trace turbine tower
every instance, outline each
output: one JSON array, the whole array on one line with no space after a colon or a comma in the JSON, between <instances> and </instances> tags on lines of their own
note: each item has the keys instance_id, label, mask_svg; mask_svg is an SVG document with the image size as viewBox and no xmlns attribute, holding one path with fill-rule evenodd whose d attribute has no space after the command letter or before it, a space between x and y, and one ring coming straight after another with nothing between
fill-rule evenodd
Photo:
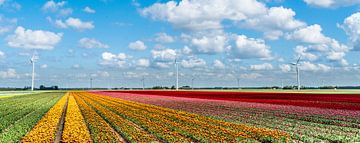
<instances>
[{"instance_id":1,"label":"turbine tower","mask_svg":"<svg viewBox=\"0 0 360 143\"><path fill-rule=\"evenodd\" d=\"M144 83L145 80L144 75L141 80L142 82L143 90L145 90L145 81Z\"/></svg>"},{"instance_id":2,"label":"turbine tower","mask_svg":"<svg viewBox=\"0 0 360 143\"><path fill-rule=\"evenodd\" d=\"M300 75L299 62L301 58L301 55L296 62L297 63L292 63L290 64L296 67L297 84L297 90L300 90L300 85L301 87L300 82Z\"/></svg>"},{"instance_id":3,"label":"turbine tower","mask_svg":"<svg viewBox=\"0 0 360 143\"><path fill-rule=\"evenodd\" d=\"M175 64L176 72L176 90L178 90L179 86L179 74L178 76L179 73L178 68L178 64L177 59L175 59L175 63L173 64Z\"/></svg>"},{"instance_id":4,"label":"turbine tower","mask_svg":"<svg viewBox=\"0 0 360 143\"><path fill-rule=\"evenodd\" d=\"M32 65L32 79L31 90L33 91L34 90L34 86L35 74L35 63L38 59L35 55L34 53L30 60L30 62Z\"/></svg>"},{"instance_id":5,"label":"turbine tower","mask_svg":"<svg viewBox=\"0 0 360 143\"><path fill-rule=\"evenodd\" d=\"M194 83L195 77L192 77L191 82L191 87L193 91L194 89Z\"/></svg>"}]
</instances>

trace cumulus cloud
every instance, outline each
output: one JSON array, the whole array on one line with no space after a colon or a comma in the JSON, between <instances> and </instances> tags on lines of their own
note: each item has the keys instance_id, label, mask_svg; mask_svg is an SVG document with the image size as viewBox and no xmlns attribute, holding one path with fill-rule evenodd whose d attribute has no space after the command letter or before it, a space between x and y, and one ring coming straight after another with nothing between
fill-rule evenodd
<instances>
[{"instance_id":1,"label":"cumulus cloud","mask_svg":"<svg viewBox=\"0 0 360 143\"><path fill-rule=\"evenodd\" d=\"M183 47L181 51L182 53L183 54L188 55L192 54L192 49L187 46L184 46L184 49Z\"/></svg>"},{"instance_id":2,"label":"cumulus cloud","mask_svg":"<svg viewBox=\"0 0 360 143\"><path fill-rule=\"evenodd\" d=\"M10 31L15 27L17 23L17 19L15 18L8 18L0 14L0 35L1 35Z\"/></svg>"},{"instance_id":3,"label":"cumulus cloud","mask_svg":"<svg viewBox=\"0 0 360 143\"><path fill-rule=\"evenodd\" d=\"M66 8L64 7L67 2L65 1L56 2L52 0L48 1L43 5L42 10L46 12L50 12L59 14L60 15L65 16L69 15L74 11L70 8Z\"/></svg>"},{"instance_id":4,"label":"cumulus cloud","mask_svg":"<svg viewBox=\"0 0 360 143\"><path fill-rule=\"evenodd\" d=\"M61 40L63 35L62 33L54 33L49 31L37 30L25 29L24 27L18 26L20 27L17 27L13 34L7 37L7 42L8 46L16 48L33 49L50 50L54 48Z\"/></svg>"},{"instance_id":5,"label":"cumulus cloud","mask_svg":"<svg viewBox=\"0 0 360 143\"><path fill-rule=\"evenodd\" d=\"M309 52L309 48L308 47L300 46L296 46L295 50L295 54L299 56L301 56L301 58L310 60L311 61L317 60L318 58L318 56L313 53Z\"/></svg>"},{"instance_id":6,"label":"cumulus cloud","mask_svg":"<svg viewBox=\"0 0 360 143\"><path fill-rule=\"evenodd\" d=\"M346 33L348 35L351 42L351 46L355 49L353 50L360 50L360 16L360 12L357 12L346 18L345 19L342 25L339 25Z\"/></svg>"},{"instance_id":7,"label":"cumulus cloud","mask_svg":"<svg viewBox=\"0 0 360 143\"><path fill-rule=\"evenodd\" d=\"M326 8L340 7L344 6L348 6L358 4L360 4L360 0L304 0L305 3L312 6Z\"/></svg>"},{"instance_id":8,"label":"cumulus cloud","mask_svg":"<svg viewBox=\"0 0 360 143\"><path fill-rule=\"evenodd\" d=\"M127 60L129 56L124 53L115 54L108 52L103 52L101 56L101 58L100 65L109 66L115 67L124 68L128 66L128 64L126 60Z\"/></svg>"},{"instance_id":9,"label":"cumulus cloud","mask_svg":"<svg viewBox=\"0 0 360 143\"><path fill-rule=\"evenodd\" d=\"M189 59L185 59L180 62L181 66L185 68L198 68L206 66L206 61L203 59L197 57L191 56L189 57L187 58Z\"/></svg>"},{"instance_id":10,"label":"cumulus cloud","mask_svg":"<svg viewBox=\"0 0 360 143\"><path fill-rule=\"evenodd\" d=\"M167 62L171 61L175 61L177 54L175 50L173 49L164 49L160 50L153 50L151 51L152 57L155 61L163 61Z\"/></svg>"},{"instance_id":11,"label":"cumulus cloud","mask_svg":"<svg viewBox=\"0 0 360 143\"><path fill-rule=\"evenodd\" d=\"M279 65L279 67L281 71L286 73L291 71L291 66L288 64L283 64Z\"/></svg>"},{"instance_id":12,"label":"cumulus cloud","mask_svg":"<svg viewBox=\"0 0 360 143\"><path fill-rule=\"evenodd\" d=\"M225 69L225 64L219 60L215 59L217 60L214 60L213 65L216 69Z\"/></svg>"},{"instance_id":13,"label":"cumulus cloud","mask_svg":"<svg viewBox=\"0 0 360 143\"><path fill-rule=\"evenodd\" d=\"M331 39L322 34L322 29L320 25L316 24L315 24L313 25L312 25L299 29L295 31L291 34L287 36L287 39L297 40L305 43L316 44L321 44L328 43Z\"/></svg>"},{"instance_id":14,"label":"cumulus cloud","mask_svg":"<svg viewBox=\"0 0 360 143\"><path fill-rule=\"evenodd\" d=\"M87 6L83 9L84 12L94 14L92 13L96 13L97 12L93 9Z\"/></svg>"},{"instance_id":15,"label":"cumulus cloud","mask_svg":"<svg viewBox=\"0 0 360 143\"><path fill-rule=\"evenodd\" d=\"M191 41L191 43L197 53L208 54L212 54L221 53L225 51L227 41L227 37L224 35L205 35L198 38L193 38Z\"/></svg>"},{"instance_id":16,"label":"cumulus cloud","mask_svg":"<svg viewBox=\"0 0 360 143\"><path fill-rule=\"evenodd\" d=\"M269 63L262 63L264 64L250 65L250 69L253 70L272 70L273 68L273 66Z\"/></svg>"},{"instance_id":17,"label":"cumulus cloud","mask_svg":"<svg viewBox=\"0 0 360 143\"><path fill-rule=\"evenodd\" d=\"M94 26L92 21L87 21L89 22L84 21L80 20L82 19L76 18L71 17L69 18L68 19L64 21L60 20L56 20L54 23L57 27L62 28L71 28L79 30L87 30L92 29L96 26ZM51 19L50 20L51 22Z\"/></svg>"},{"instance_id":18,"label":"cumulus cloud","mask_svg":"<svg viewBox=\"0 0 360 143\"><path fill-rule=\"evenodd\" d=\"M79 45L80 47L89 49L94 48L109 48L109 46L108 45L101 42L95 39L91 38L88 38L84 37L86 38L81 38L78 43L79 43Z\"/></svg>"},{"instance_id":19,"label":"cumulus cloud","mask_svg":"<svg viewBox=\"0 0 360 143\"><path fill-rule=\"evenodd\" d=\"M150 66L150 62L149 59L141 58L142 59L138 59L136 65L140 67L149 67Z\"/></svg>"},{"instance_id":20,"label":"cumulus cloud","mask_svg":"<svg viewBox=\"0 0 360 143\"><path fill-rule=\"evenodd\" d=\"M299 55L303 55L305 57L310 60L314 60L318 57L322 55L322 56L326 57L327 60L334 61L338 62L341 65L346 65L348 64L346 60L344 58L346 54L350 49L349 47L343 44L332 38L326 36L322 33L322 29L320 25L316 24L309 26L299 29L295 31L291 34L287 35L287 39L291 39L299 41L305 44L309 44L309 46L305 47L299 47L295 48L295 52ZM313 54L313 52L317 52L317 55Z\"/></svg>"},{"instance_id":21,"label":"cumulus cloud","mask_svg":"<svg viewBox=\"0 0 360 143\"><path fill-rule=\"evenodd\" d=\"M154 19L168 22L172 24L176 27L188 29L192 30L196 30L217 29L222 28L221 22L224 20L229 20L238 21L260 14L266 13L266 6L262 3L255 0L244 0L240 3L236 0L214 0L210 1L206 0L183 0L178 3L174 1L170 1L165 3L156 3L152 5L141 10L141 14L148 17Z\"/></svg>"},{"instance_id":22,"label":"cumulus cloud","mask_svg":"<svg viewBox=\"0 0 360 143\"><path fill-rule=\"evenodd\" d=\"M249 38L247 36L243 35L238 35L236 38L236 46L232 48L233 53L232 53L236 58L243 59L260 58L264 58L264 59L273 57L271 55L270 47L266 45L264 40L259 39Z\"/></svg>"},{"instance_id":23,"label":"cumulus cloud","mask_svg":"<svg viewBox=\"0 0 360 143\"><path fill-rule=\"evenodd\" d=\"M146 50L147 46L144 44L145 43L139 40L138 40L134 42L132 42L127 46L131 49L140 51L145 50Z\"/></svg>"},{"instance_id":24,"label":"cumulus cloud","mask_svg":"<svg viewBox=\"0 0 360 143\"><path fill-rule=\"evenodd\" d=\"M16 71L15 69L10 68L5 71L0 71L0 78L6 79L7 78L15 78L19 77L19 76Z\"/></svg>"},{"instance_id":25,"label":"cumulus cloud","mask_svg":"<svg viewBox=\"0 0 360 143\"><path fill-rule=\"evenodd\" d=\"M285 8L281 6L282 7L272 7L268 9L266 14L259 16L247 19L243 22L239 22L241 26L246 28L253 29L264 32L264 37L271 40L275 40L279 38L279 37L283 35L283 31L289 31L306 25L304 22L297 20L294 18L296 14L293 10L289 8Z\"/></svg>"},{"instance_id":26,"label":"cumulus cloud","mask_svg":"<svg viewBox=\"0 0 360 143\"><path fill-rule=\"evenodd\" d=\"M165 33L157 33L156 36L155 41L162 43L171 43L175 41L175 39L171 36Z\"/></svg>"},{"instance_id":27,"label":"cumulus cloud","mask_svg":"<svg viewBox=\"0 0 360 143\"><path fill-rule=\"evenodd\" d=\"M315 64L308 62L302 62L299 67L301 69L299 70L309 71L316 72L320 71L322 72L326 72L330 71L331 68L329 66L322 64Z\"/></svg>"}]
</instances>

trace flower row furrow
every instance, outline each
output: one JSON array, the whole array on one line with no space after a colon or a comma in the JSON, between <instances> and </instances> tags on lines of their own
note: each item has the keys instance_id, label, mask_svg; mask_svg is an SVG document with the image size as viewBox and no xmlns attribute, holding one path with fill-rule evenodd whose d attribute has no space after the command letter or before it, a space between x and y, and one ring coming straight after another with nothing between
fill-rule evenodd
<instances>
[{"instance_id":1,"label":"flower row furrow","mask_svg":"<svg viewBox=\"0 0 360 143\"><path fill-rule=\"evenodd\" d=\"M67 94L61 98L46 114L35 126L29 133L27 133L25 137L24 136L21 142L54 142L56 133L58 128L59 121L62 115L66 103L68 98L68 94Z\"/></svg>"},{"instance_id":2,"label":"flower row furrow","mask_svg":"<svg viewBox=\"0 0 360 143\"><path fill-rule=\"evenodd\" d=\"M85 102L86 102L96 110L98 111L101 116L103 116L104 119L109 121L115 128L116 130L124 136L124 138L130 142L146 142L157 141L157 140L154 136L139 128L134 124L118 115L109 110L102 106L89 99L85 98L83 98ZM84 96L84 94L81 94L81 96Z\"/></svg>"},{"instance_id":3,"label":"flower row furrow","mask_svg":"<svg viewBox=\"0 0 360 143\"><path fill-rule=\"evenodd\" d=\"M91 139L90 134L84 121L84 119L82 115L74 98L74 97L71 92L67 94L70 94L68 101L68 105L65 117L65 121L64 128L62 135L62 142L80 142L84 143L91 142Z\"/></svg>"},{"instance_id":4,"label":"flower row furrow","mask_svg":"<svg viewBox=\"0 0 360 143\"><path fill-rule=\"evenodd\" d=\"M149 105L123 100L116 98L93 95L92 98L96 98L99 100L104 100L103 102L107 102L110 107L115 109L122 114L126 113L131 117L135 117L140 114L149 117L154 118L155 121L160 120L163 124L167 124L171 125L183 134L187 136L191 136L195 139L202 141L216 141L214 142L223 141L232 142L236 140L249 139L251 138L256 140L261 141L269 139L274 140L287 139L288 135L283 132L264 129L246 126L245 125L233 124L226 122L211 119L206 117L188 113L184 112L181 112L156 106ZM127 111L133 111L128 113Z\"/></svg>"},{"instance_id":5,"label":"flower row furrow","mask_svg":"<svg viewBox=\"0 0 360 143\"><path fill-rule=\"evenodd\" d=\"M119 142L121 141L117 138L117 134L113 131L110 125L89 106L78 96L74 92L74 96L77 103L84 117L91 134L91 137L94 142L105 142L114 143Z\"/></svg>"}]
</instances>

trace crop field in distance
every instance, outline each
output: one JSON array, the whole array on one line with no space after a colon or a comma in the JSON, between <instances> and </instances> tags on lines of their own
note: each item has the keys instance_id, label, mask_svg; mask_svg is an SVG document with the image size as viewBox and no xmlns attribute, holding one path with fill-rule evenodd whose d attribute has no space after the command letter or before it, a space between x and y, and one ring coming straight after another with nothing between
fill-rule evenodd
<instances>
[{"instance_id":1,"label":"crop field in distance","mask_svg":"<svg viewBox=\"0 0 360 143\"><path fill-rule=\"evenodd\" d=\"M360 142L360 96L355 93L349 93L339 92L334 94L320 93L299 93L263 91L259 92L245 91L239 92L233 91L229 92L221 91L187 91L124 90L120 91L79 91L45 92L30 94L26 93L13 95L9 94L7 98L0 98L0 143L23 142L135 142L202 142L206 143L215 142L247 142L251 143L258 142L337 142L341 143Z\"/></svg>"}]
</instances>

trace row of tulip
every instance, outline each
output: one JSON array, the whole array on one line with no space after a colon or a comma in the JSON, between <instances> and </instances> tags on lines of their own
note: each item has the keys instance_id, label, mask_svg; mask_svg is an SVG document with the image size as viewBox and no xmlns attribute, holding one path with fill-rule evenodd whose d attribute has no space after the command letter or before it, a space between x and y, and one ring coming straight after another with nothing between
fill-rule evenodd
<instances>
[{"instance_id":1,"label":"row of tulip","mask_svg":"<svg viewBox=\"0 0 360 143\"><path fill-rule=\"evenodd\" d=\"M63 93L42 93L44 94L25 95L21 95L14 97L7 98L0 101L0 105L4 105L9 109L13 110L14 108L13 114L9 114L5 116L1 119L1 123L7 123L12 122L4 128L0 134L0 142L3 143L19 142L19 141L25 134L31 130L31 129L42 117L63 95ZM27 105L26 109L16 108L17 104L15 103L22 103ZM15 114L22 114L24 111L29 112L20 118L9 118L7 117L18 116ZM26 104L26 103L30 101L34 102L31 104Z\"/></svg>"},{"instance_id":2,"label":"row of tulip","mask_svg":"<svg viewBox=\"0 0 360 143\"><path fill-rule=\"evenodd\" d=\"M40 94L32 100L31 101L23 100L23 102L16 103L15 105L10 105L7 103L5 103L5 105L7 104L8 105L7 108L1 109L0 113L2 114L0 117L1 122L0 123L0 133L7 127L12 124L18 120L22 118L33 111L33 107L35 106L35 107L44 103L52 98L55 98L55 96L50 97L50 98Z\"/></svg>"},{"instance_id":3,"label":"row of tulip","mask_svg":"<svg viewBox=\"0 0 360 143\"><path fill-rule=\"evenodd\" d=\"M74 98L74 97L71 92L67 94L69 94L68 105L66 112L65 118L64 129L62 133L62 142L79 142L84 143L91 142L91 139L90 134L84 121L84 119L78 106Z\"/></svg>"},{"instance_id":4,"label":"row of tulip","mask_svg":"<svg viewBox=\"0 0 360 143\"><path fill-rule=\"evenodd\" d=\"M42 118L35 126L31 131L27 133L25 137L22 138L22 142L54 142L55 138L55 135L58 129L59 122L63 112L64 112L64 108L67 103L68 98L68 94L67 94L61 98Z\"/></svg>"},{"instance_id":5,"label":"row of tulip","mask_svg":"<svg viewBox=\"0 0 360 143\"><path fill-rule=\"evenodd\" d=\"M74 96L77 103L79 107L87 125L87 126L89 129L91 136L93 142L103 142L112 143L121 142L121 141L118 137L118 135L112 128L100 115L96 113L96 111L91 108L87 103L74 93Z\"/></svg>"},{"instance_id":6,"label":"row of tulip","mask_svg":"<svg viewBox=\"0 0 360 143\"><path fill-rule=\"evenodd\" d=\"M178 97L138 94L110 92L96 92L96 93L133 101L165 107L199 114L213 117L233 122L242 123L258 127L281 130L290 134L292 139L301 142L326 142L330 141L335 142L360 142L360 137L359 120L360 114L360 110L344 110L321 108L306 107L268 104L249 102L228 101L218 100L201 99Z\"/></svg>"},{"instance_id":7,"label":"row of tulip","mask_svg":"<svg viewBox=\"0 0 360 143\"><path fill-rule=\"evenodd\" d=\"M236 124L213 119L185 112L181 112L170 109L128 101L114 98L87 93L83 95L89 100L94 100L100 104L105 106L120 115L132 121L147 130L153 133L163 140L171 142L178 141L187 141L210 142L217 142L225 141L229 142L240 141L269 141L267 140L276 141L280 140L285 141L289 138L287 134L279 131L253 127L240 124ZM165 136L169 134L173 135L171 137Z\"/></svg>"},{"instance_id":8,"label":"row of tulip","mask_svg":"<svg viewBox=\"0 0 360 143\"><path fill-rule=\"evenodd\" d=\"M147 132L130 121L116 114L102 105L98 104L94 101L90 100L87 94L88 93L78 93L83 99L84 101L92 107L106 120L113 126L114 126L116 131L120 133L128 142L147 142L158 141L156 137L155 137L151 134Z\"/></svg>"},{"instance_id":9,"label":"row of tulip","mask_svg":"<svg viewBox=\"0 0 360 143\"><path fill-rule=\"evenodd\" d=\"M227 101L237 101L258 103L262 103L282 105L289 105L307 107L313 107L324 108L337 109L356 110L360 110L360 96L356 94L327 94L305 93L291 93L285 92L281 93L277 92L233 92L219 91L215 92L209 91L165 91L156 90L148 91L140 90L134 91L112 91L110 92L132 93L150 95L158 95L174 97L181 97L203 99L211 99Z\"/></svg>"}]
</instances>

